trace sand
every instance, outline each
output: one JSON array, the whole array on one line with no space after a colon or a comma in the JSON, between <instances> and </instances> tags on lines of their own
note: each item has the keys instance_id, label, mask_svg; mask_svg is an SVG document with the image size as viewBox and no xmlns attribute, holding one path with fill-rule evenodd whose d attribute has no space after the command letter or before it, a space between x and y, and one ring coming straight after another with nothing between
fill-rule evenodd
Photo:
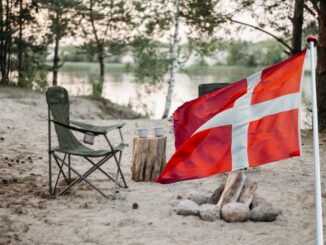
<instances>
[{"instance_id":1,"label":"sand","mask_svg":"<svg viewBox=\"0 0 326 245\"><path fill-rule=\"evenodd\" d=\"M274 223L256 223L251 221L244 223L228 223L224 221L206 222L195 216L184 217L176 214L177 196L184 196L192 190L198 190L212 193L223 179L223 174L197 180L182 182L170 185L162 185L154 183L136 183L131 180L132 141L136 127L146 127L152 130L155 126L163 125L168 138L167 151L167 159L174 152L173 135L170 131L171 124L167 121L143 119L131 120L111 120L109 116L102 115L95 102L85 99L74 98L71 107L71 118L95 124L105 125L123 121L127 123L123 130L126 140L130 145L123 154L122 166L129 188L120 190L116 200L107 200L84 184L77 185L66 195L53 199L47 194L48 186L47 125L47 110L44 94L5 88L0 89L0 244L177 244L314 244L315 229L314 224L314 203L313 170L311 132L307 131L303 132L303 159L294 158L248 170L246 175L258 182L258 193L283 211ZM325 161L326 135L321 135L321 166L323 201L326 196L325 185L326 172ZM113 184L105 179L101 172L92 174L92 182L110 194L113 189ZM107 145L103 139L96 139L95 147L105 149ZM78 160L74 163L76 167L89 167L89 163ZM115 165L111 162L103 168L113 171ZM113 140L117 140L119 135L109 135ZM131 208L135 202L139 205L137 209Z\"/></svg>"}]
</instances>

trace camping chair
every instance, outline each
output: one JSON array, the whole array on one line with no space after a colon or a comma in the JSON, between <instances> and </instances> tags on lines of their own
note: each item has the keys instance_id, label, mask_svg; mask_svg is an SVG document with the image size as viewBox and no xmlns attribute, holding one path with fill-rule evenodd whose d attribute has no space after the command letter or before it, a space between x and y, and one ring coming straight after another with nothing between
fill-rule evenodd
<instances>
[{"instance_id":1,"label":"camping chair","mask_svg":"<svg viewBox=\"0 0 326 245\"><path fill-rule=\"evenodd\" d=\"M109 198L103 192L92 184L87 178L90 175L95 171L98 170L104 174L107 178L115 183L115 190L113 196L114 198L116 194L117 186L124 188L128 188L120 166L122 153L123 149L128 145L123 142L121 130L125 123L108 126L95 126L79 122L71 121L69 119L69 100L67 90L59 86L49 87L46 93L46 95L48 106L48 124L49 164L49 189L50 195L54 195L59 196L65 193L76 184L84 181L103 196ZM96 136L103 135L108 145L108 150L94 150L81 143L74 135L72 131L84 133L84 143L92 143L92 139ZM78 156L87 160L91 166L85 173L81 174L71 165L71 156ZM101 167L103 164L111 158L113 158L117 167L115 178L104 171ZM119 130L121 142L118 146L113 146L107 137L107 133L113 130ZM59 145L57 148L51 148L51 121L54 125ZM51 163L52 157L53 157L59 169L53 189L52 186L52 167ZM57 187L61 174L67 184L65 188L57 193ZM71 177L71 171L78 176L76 179L72 180ZM123 185L117 181L120 175L123 182ZM64 166L68 168L67 176L64 171ZM101 160L94 162L93 158L98 158Z\"/></svg>"}]
</instances>

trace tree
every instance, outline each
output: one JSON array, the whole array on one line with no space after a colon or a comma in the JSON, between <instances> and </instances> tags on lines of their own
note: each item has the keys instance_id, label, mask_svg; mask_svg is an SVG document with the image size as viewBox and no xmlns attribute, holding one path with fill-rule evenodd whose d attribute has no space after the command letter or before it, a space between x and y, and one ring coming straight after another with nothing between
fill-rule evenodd
<instances>
[{"instance_id":1,"label":"tree","mask_svg":"<svg viewBox=\"0 0 326 245\"><path fill-rule=\"evenodd\" d=\"M293 25L292 32L292 53L295 54L300 52L301 51L302 41L303 22L304 20L304 0L295 0L294 11L294 13L292 21Z\"/></svg>"},{"instance_id":2,"label":"tree","mask_svg":"<svg viewBox=\"0 0 326 245\"><path fill-rule=\"evenodd\" d=\"M27 54L29 47L37 45L33 44L35 40L35 25L36 21L34 17L36 11L36 7L34 2L30 0L18 0L14 1L10 0L1 1L0 6L0 54L1 76L1 80L3 84L18 84L18 86L29 86L31 82L24 79L24 71L30 68L35 64L26 59L28 55ZM14 72L13 71L18 72L18 78ZM28 32L23 30L28 29Z\"/></svg>"},{"instance_id":3,"label":"tree","mask_svg":"<svg viewBox=\"0 0 326 245\"><path fill-rule=\"evenodd\" d=\"M76 18L76 9L79 4L78 0L40 0L41 7L46 9L48 13L48 17L50 21L49 31L51 31L47 33L47 39L48 43L54 43L54 53L53 64L51 69L53 73L52 85L57 85L58 81L58 74L59 68L64 64L60 64L60 59L59 55L60 43L61 39L71 33L73 29L73 24L72 19Z\"/></svg>"},{"instance_id":4,"label":"tree","mask_svg":"<svg viewBox=\"0 0 326 245\"><path fill-rule=\"evenodd\" d=\"M15 29L14 34L14 50L16 58L16 63L15 68L17 69L18 77L17 85L21 87L33 87L33 80L37 75L37 73L45 68L44 59L38 55L45 56L45 49L44 45L40 43L36 45L36 39L38 35L40 28L39 24L34 16L37 14L38 10L36 2L32 0L20 0L16 1L17 7L16 12L17 12L14 24Z\"/></svg>"},{"instance_id":5,"label":"tree","mask_svg":"<svg viewBox=\"0 0 326 245\"><path fill-rule=\"evenodd\" d=\"M325 105L326 97L326 2L322 0L321 1L315 0L310 0L311 3L316 14L315 15L318 21L318 33L317 56L317 90L319 121L319 129L322 131L326 131L326 103Z\"/></svg>"},{"instance_id":6,"label":"tree","mask_svg":"<svg viewBox=\"0 0 326 245\"><path fill-rule=\"evenodd\" d=\"M163 119L168 117L172 102L172 98L175 84L175 79L178 69L178 46L179 24L180 26L179 19L179 10L180 2L181 1L177 0L175 2L176 11L175 16L175 27L173 39L172 54L172 66L170 78L168 84L168 91L167 91L165 107L163 115Z\"/></svg>"},{"instance_id":7,"label":"tree","mask_svg":"<svg viewBox=\"0 0 326 245\"><path fill-rule=\"evenodd\" d=\"M85 15L86 17L82 24L83 36L88 40L83 46L88 52L92 51L97 54L100 71L99 78L99 83L94 87L96 91L97 96L101 96L105 75L105 58L110 56L119 55L126 51L126 45L132 37L132 33L135 26L132 17L133 6L131 1L127 1L119 0L115 1L111 0L88 0L85 6Z\"/></svg>"},{"instance_id":8,"label":"tree","mask_svg":"<svg viewBox=\"0 0 326 245\"><path fill-rule=\"evenodd\" d=\"M4 84L9 84L9 75L11 59L12 41L12 15L13 1L11 0L7 0L4 2L1 0L0 5L0 55L1 77L1 83Z\"/></svg>"}]
</instances>

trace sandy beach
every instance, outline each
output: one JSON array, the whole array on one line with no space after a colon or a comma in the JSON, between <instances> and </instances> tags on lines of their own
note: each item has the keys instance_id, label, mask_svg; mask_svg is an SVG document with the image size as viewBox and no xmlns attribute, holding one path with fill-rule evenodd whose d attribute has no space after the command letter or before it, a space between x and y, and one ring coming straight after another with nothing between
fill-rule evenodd
<instances>
[{"instance_id":1,"label":"sandy beach","mask_svg":"<svg viewBox=\"0 0 326 245\"><path fill-rule=\"evenodd\" d=\"M103 125L126 122L123 132L129 146L123 153L122 166L129 188L120 190L116 200L107 200L84 184L77 185L66 195L52 199L47 193L48 188L47 119L47 107L44 94L35 92L19 90L12 88L0 88L0 244L128 244L132 245L151 244L262 244L313 244L315 235L312 136L310 131L302 131L303 157L290 159L247 170L247 176L258 182L257 192L283 211L276 221L268 223L261 223L249 221L244 223L228 223L222 220L214 222L206 222L195 216L178 216L175 211L178 201L177 197L184 197L192 190L203 191L213 193L223 179L223 174L202 179L167 185L146 182L138 183L131 181L132 143L136 128L145 127L151 129L162 124L167 136L167 160L174 153L174 138L170 129L172 125L166 120L134 119L118 119L99 108L98 102L85 98L71 98L71 118L94 124ZM321 169L323 199L325 212L326 184L326 135L320 135ZM91 177L94 183L108 193L112 192L114 185L105 179L103 175L95 172ZM103 138L97 138L94 147L105 149L107 145ZM82 169L90 166L88 163L73 158L77 167ZM113 161L102 168L114 171ZM118 140L118 135L110 135L113 140ZM131 208L135 202L139 205L137 209ZM324 214L324 225L326 219Z\"/></svg>"}]
</instances>

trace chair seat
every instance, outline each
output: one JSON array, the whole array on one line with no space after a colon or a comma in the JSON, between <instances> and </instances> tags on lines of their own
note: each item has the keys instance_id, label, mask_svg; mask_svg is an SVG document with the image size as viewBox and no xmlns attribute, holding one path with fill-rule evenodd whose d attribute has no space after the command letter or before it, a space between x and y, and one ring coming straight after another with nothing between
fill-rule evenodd
<instances>
[{"instance_id":1,"label":"chair seat","mask_svg":"<svg viewBox=\"0 0 326 245\"><path fill-rule=\"evenodd\" d=\"M78 156L91 157L101 157L118 151L122 151L124 148L128 146L128 145L124 143L120 143L119 145L115 146L113 151L109 150L94 150L85 146L81 144L73 147L74 148L67 148L63 149L59 147L55 148L54 151Z\"/></svg>"}]
</instances>

